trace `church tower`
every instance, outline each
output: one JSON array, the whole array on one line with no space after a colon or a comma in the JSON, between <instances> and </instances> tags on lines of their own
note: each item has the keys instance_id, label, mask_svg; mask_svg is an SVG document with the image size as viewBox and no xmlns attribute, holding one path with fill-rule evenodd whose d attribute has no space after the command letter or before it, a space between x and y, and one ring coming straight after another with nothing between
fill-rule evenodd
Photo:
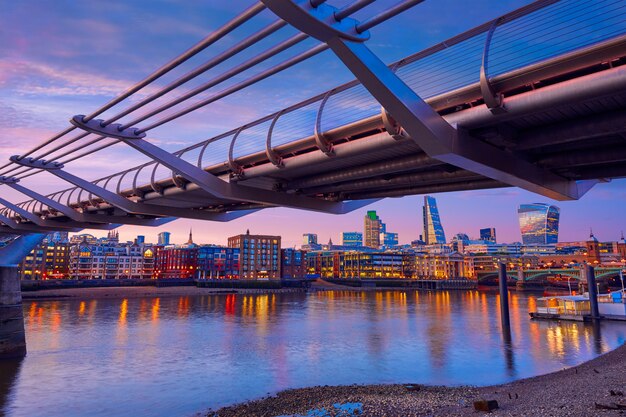
<instances>
[{"instance_id":1,"label":"church tower","mask_svg":"<svg viewBox=\"0 0 626 417\"><path fill-rule=\"evenodd\" d=\"M592 230L590 230L590 235L589 239L586 243L587 251L587 262L590 264L601 263L600 254L600 245L598 239L594 235Z\"/></svg>"}]
</instances>

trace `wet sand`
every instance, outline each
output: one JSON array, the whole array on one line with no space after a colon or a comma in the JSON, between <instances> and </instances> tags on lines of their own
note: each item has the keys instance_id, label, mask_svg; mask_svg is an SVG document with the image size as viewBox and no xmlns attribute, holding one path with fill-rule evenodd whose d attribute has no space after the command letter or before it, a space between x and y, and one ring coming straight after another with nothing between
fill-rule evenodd
<instances>
[{"instance_id":1,"label":"wet sand","mask_svg":"<svg viewBox=\"0 0 626 417\"><path fill-rule=\"evenodd\" d=\"M284 391L275 396L211 411L206 415L211 417L302 416L320 417L331 416L397 417L426 416L475 416L479 415L502 416L626 416L626 410L607 410L599 408L596 404L603 406L626 405L626 344L615 350L581 365L550 374L520 380L507 384L484 387L451 387L416 385L411 390L405 385L363 385L328 387L316 387ZM489 413L474 410L473 402L478 400L496 400L500 408Z\"/></svg>"}]
</instances>

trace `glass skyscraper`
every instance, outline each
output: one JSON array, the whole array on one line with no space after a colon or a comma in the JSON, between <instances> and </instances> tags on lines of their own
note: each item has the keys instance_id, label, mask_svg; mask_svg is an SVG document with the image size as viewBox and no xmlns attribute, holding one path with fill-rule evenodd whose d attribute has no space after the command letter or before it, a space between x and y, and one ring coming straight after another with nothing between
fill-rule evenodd
<instances>
[{"instance_id":1,"label":"glass skyscraper","mask_svg":"<svg viewBox=\"0 0 626 417\"><path fill-rule=\"evenodd\" d=\"M445 234L441 222L436 203L436 199L430 196L424 196L423 218L424 234L424 240L427 245L436 244L445 244L446 242Z\"/></svg>"},{"instance_id":2,"label":"glass skyscraper","mask_svg":"<svg viewBox=\"0 0 626 417\"><path fill-rule=\"evenodd\" d=\"M556 244L558 241L559 215L559 208L555 206L541 203L536 203L532 204L523 204L519 206L518 211L519 221L523 244L527 245L534 244Z\"/></svg>"},{"instance_id":3,"label":"glass skyscraper","mask_svg":"<svg viewBox=\"0 0 626 417\"><path fill-rule=\"evenodd\" d=\"M480 240L494 242L492 243L496 243L496 232L495 228L482 228L484 229L480 229Z\"/></svg>"}]
</instances>

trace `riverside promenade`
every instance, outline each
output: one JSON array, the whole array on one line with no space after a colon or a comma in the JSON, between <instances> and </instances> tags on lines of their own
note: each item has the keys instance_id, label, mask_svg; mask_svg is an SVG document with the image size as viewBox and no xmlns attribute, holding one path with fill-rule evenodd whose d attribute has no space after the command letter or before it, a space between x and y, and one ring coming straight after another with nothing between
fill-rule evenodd
<instances>
[{"instance_id":1,"label":"riverside promenade","mask_svg":"<svg viewBox=\"0 0 626 417\"><path fill-rule=\"evenodd\" d=\"M407 385L378 385L330 386L288 390L274 396L208 412L206 417L248 417L273 416L316 417L339 416L385 417L468 416L487 415L495 417L500 416L623 416L626 411L614 408L626 407L626 345L622 345L613 351L581 365L553 373L516 381L507 384L482 387L452 387L413 385L408 390ZM496 400L500 408L490 413L475 412L473 402L479 400Z\"/></svg>"}]
</instances>

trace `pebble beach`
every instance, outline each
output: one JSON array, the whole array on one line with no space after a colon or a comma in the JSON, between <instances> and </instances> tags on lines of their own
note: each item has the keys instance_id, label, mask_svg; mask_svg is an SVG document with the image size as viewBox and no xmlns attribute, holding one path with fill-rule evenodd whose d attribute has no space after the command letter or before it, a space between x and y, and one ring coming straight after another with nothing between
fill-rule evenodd
<instances>
[{"instance_id":1,"label":"pebble beach","mask_svg":"<svg viewBox=\"0 0 626 417\"><path fill-rule=\"evenodd\" d=\"M499 416L626 416L626 344L595 359L577 366L553 373L516 381L501 385L481 387L450 387L407 384L385 385L326 386L283 391L274 396L207 412L206 417L327 417L356 416L375 417L476 416L480 415ZM474 410L474 401L496 400L499 408L488 413Z\"/></svg>"}]
</instances>

